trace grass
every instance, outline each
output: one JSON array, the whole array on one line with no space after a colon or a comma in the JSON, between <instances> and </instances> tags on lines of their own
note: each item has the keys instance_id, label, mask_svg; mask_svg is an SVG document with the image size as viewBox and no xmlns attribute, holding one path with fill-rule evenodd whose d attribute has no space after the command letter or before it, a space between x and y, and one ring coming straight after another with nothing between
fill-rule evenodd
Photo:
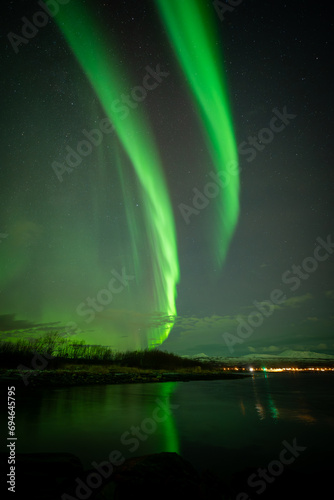
<instances>
[{"instance_id":1,"label":"grass","mask_svg":"<svg viewBox=\"0 0 334 500\"><path fill-rule=\"evenodd\" d=\"M213 368L206 362L201 362L181 357L155 348L133 351L119 352L105 346L95 345L87 345L82 341L78 342L64 337L56 332L52 332L35 339L31 338L26 340L10 341L0 341L0 367L5 368L16 368L20 365L30 368L37 368L43 360L48 369L77 369L102 373L107 373L111 371L126 371L130 368L140 370L199 371Z\"/></svg>"}]
</instances>

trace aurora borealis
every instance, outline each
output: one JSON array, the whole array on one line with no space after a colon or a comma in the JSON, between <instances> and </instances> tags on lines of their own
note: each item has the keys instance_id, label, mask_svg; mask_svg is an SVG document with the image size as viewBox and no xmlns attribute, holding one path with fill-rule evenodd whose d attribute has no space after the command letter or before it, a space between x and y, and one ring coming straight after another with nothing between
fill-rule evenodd
<instances>
[{"instance_id":1,"label":"aurora borealis","mask_svg":"<svg viewBox=\"0 0 334 500\"><path fill-rule=\"evenodd\" d=\"M114 104L115 97L122 94L121 76L117 76L117 63L109 57L97 36L102 30L92 23L91 16L87 16L86 11L73 2L68 10L59 12L57 21L90 81L120 140L136 172L139 181L141 205L143 211L145 242L148 248L149 258L146 269L151 275L151 289L145 300L154 308L149 312L157 311L167 316L175 316L176 287L179 277L176 237L172 210L161 164L152 132L144 114L139 107L133 110L128 117L120 116L119 111ZM146 257L138 251L143 235L139 233L136 219L128 208L131 203L125 195L124 200L132 246L132 264L139 287L143 286L142 269ZM169 324L147 331L147 346L161 345L170 331ZM146 84L147 90L154 88L157 83L152 76L152 69L148 75L154 83ZM137 87L144 90L137 100L141 101L146 97L147 91L144 87ZM122 177L122 164L118 169ZM158 81L162 78L157 74ZM106 160L101 158L101 164ZM111 188L110 195L114 192Z\"/></svg>"},{"instance_id":2,"label":"aurora borealis","mask_svg":"<svg viewBox=\"0 0 334 500\"><path fill-rule=\"evenodd\" d=\"M251 333L233 346L236 354L276 352L286 349L334 352L332 332L333 262L330 240L333 216L331 154L331 109L329 64L329 27L320 13L311 16L303 2L292 11L286 4L260 5L252 0L222 10L222 3L205 0L117 0L113 2L49 2L49 11L36 1L8 3L5 8L2 52L2 107L3 111L0 216L0 330L3 338L32 337L48 330L60 330L93 344L103 344L119 350L159 346L183 354L229 354L225 333L235 336L246 322ZM277 289L285 300L274 305L267 316L261 312ZM319 253L322 261L313 256L320 237L328 246Z\"/></svg>"},{"instance_id":3,"label":"aurora borealis","mask_svg":"<svg viewBox=\"0 0 334 500\"><path fill-rule=\"evenodd\" d=\"M85 140L79 142L76 149L67 148L68 154L65 162L53 161L52 168L61 183L65 173L71 173L82 157L90 155L94 146L98 147L98 174L105 184L106 194L112 197L114 190L111 185L108 193L108 175L106 171L108 160L108 143L103 138L103 132L115 131L124 151L119 151L115 143L111 145L113 159L119 175L129 234L130 251L122 262L122 274L112 270L113 278L108 282L108 286L99 290L95 300L90 297L76 307L76 313L89 323L112 302L114 295L122 292L124 287L128 287L128 280L135 280L138 294L147 283L147 274L151 277L145 300L138 312L156 314L164 318L162 325L145 325L144 336L138 341L136 334L132 340L135 347L158 346L167 338L176 316L176 289L179 279L179 268L174 217L164 173L154 135L143 108L135 104L144 100L149 90L153 90L169 74L160 70L159 64L154 71L150 66L146 66L147 73L143 80L143 86L133 87L131 96L136 100L130 105L132 112L125 114L118 104L117 96L124 96L122 80L127 79L118 68L117 45L113 44L116 55L111 57L106 47L108 39L107 33L103 33L103 25L95 22L93 12L76 2L71 2L67 9L59 9L55 19L82 68L107 116L104 120L102 129L84 130ZM222 91L211 105L211 117L208 124L209 136L214 123L225 128L227 146L219 148L217 163L222 170L225 164L236 157L235 151L224 156L225 149L231 149L231 125L227 126L225 115L217 121L212 118L217 106L221 109L227 106L226 97ZM124 155L128 157L136 174L139 201L141 214L135 214L132 208L133 203L126 191L128 183ZM215 64L219 64L219 58L211 53L209 42L202 58L211 57L212 74L206 84L213 80L218 90L220 80L214 70ZM121 337L126 331L126 327L114 324L114 319L110 317L104 333ZM100 195L93 192L92 197L94 218L98 227L103 208L95 199ZM202 31L202 42L206 46L206 38L210 36L210 31L204 32L205 24L197 14L197 28ZM225 254L232 231L231 227L228 232L222 231L221 245ZM177 50L182 50L184 27L180 26L179 33L180 40L175 42ZM221 216L220 225L225 226L230 225L228 210L225 217ZM99 263L95 260L95 275L101 273L104 263ZM127 275L124 269L128 264L133 270L134 276ZM182 20L188 12L181 12L175 17ZM127 301L132 303L134 293L129 292ZM95 259L97 249L93 243L91 250ZM218 134L215 129L212 134L217 145ZM186 43L191 47L193 41L185 36ZM49 309L47 317L57 320ZM208 104L199 96L202 107ZM189 66L185 60L184 65L189 74ZM67 323L77 327L77 321ZM50 308L50 304L45 304L43 310ZM202 63L203 78L205 73Z\"/></svg>"},{"instance_id":4,"label":"aurora borealis","mask_svg":"<svg viewBox=\"0 0 334 500\"><path fill-rule=\"evenodd\" d=\"M215 25L212 14L203 2L183 1L172 0L168 2L162 0L158 0L158 4L176 52L196 100L211 154L218 178L224 179L223 189L217 189L217 183L214 187L222 201L218 210L218 221L213 253L217 259L217 263L222 264L237 222L239 210L239 192L238 159L237 149L230 112L227 92L225 87L220 54L215 43Z\"/></svg>"}]
</instances>

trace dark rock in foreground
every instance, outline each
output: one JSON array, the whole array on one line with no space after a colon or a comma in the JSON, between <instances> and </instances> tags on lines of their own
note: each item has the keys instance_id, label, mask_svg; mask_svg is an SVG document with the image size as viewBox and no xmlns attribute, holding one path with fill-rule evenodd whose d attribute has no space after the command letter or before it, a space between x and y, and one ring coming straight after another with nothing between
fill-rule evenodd
<instances>
[{"instance_id":1,"label":"dark rock in foreground","mask_svg":"<svg viewBox=\"0 0 334 500\"><path fill-rule=\"evenodd\" d=\"M198 495L200 480L198 473L191 465L175 453L160 453L162 454L151 455L129 459L116 471L113 480L116 484L115 497L121 500L141 496L147 500L161 498L171 498L178 494L184 498L189 495L192 498L203 498Z\"/></svg>"},{"instance_id":2,"label":"dark rock in foreground","mask_svg":"<svg viewBox=\"0 0 334 500\"><path fill-rule=\"evenodd\" d=\"M23 454L17 453L15 459L15 492L8 491L9 483L4 493L3 488L6 484L2 485L1 498L12 498L16 500L26 499L37 500L51 500L60 499L66 485L71 483L78 477L85 472L80 461L77 457L69 453L31 453ZM9 471L8 458L8 453L1 453L0 457L1 471Z\"/></svg>"},{"instance_id":3,"label":"dark rock in foreground","mask_svg":"<svg viewBox=\"0 0 334 500\"><path fill-rule=\"evenodd\" d=\"M16 480L15 493L11 496L17 500L25 499L38 500L83 500L89 498L93 500L124 500L136 498L151 500L183 499L189 497L193 500L200 500L225 498L222 494L224 487L218 480L209 474L201 477L191 464L176 453L164 452L155 454L127 459L122 465L116 467L108 474L107 468L100 473L95 469L84 471L79 459L72 454L52 453L16 454ZM1 454L1 470L6 470L7 455ZM1 498L10 498L10 491L7 494Z\"/></svg>"},{"instance_id":4,"label":"dark rock in foreground","mask_svg":"<svg viewBox=\"0 0 334 500\"><path fill-rule=\"evenodd\" d=\"M163 452L159 453L127 459L123 464L113 468L109 462L104 462L103 466L89 470L84 470L80 461L76 456L67 453L16 454L15 493L10 493L2 481L6 491L1 491L1 498L12 498L16 500L131 500L135 499L154 500L183 500L189 498L193 500L251 500L260 494L261 500L281 500L285 498L299 498L314 500L320 498L327 498L332 488L332 469L329 465L318 467L314 466L300 470L287 469L270 483L263 482L262 490L258 489L262 483L257 483L256 488L249 488L248 480L255 471L254 467L234 472L227 485L208 470L200 475L193 466L176 453ZM8 471L8 453L0 453L1 471Z\"/></svg>"}]
</instances>

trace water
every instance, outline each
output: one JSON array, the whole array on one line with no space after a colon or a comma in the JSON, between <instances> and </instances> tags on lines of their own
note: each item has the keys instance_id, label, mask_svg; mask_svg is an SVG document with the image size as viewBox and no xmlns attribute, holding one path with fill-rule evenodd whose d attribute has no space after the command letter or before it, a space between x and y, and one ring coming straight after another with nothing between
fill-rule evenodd
<instances>
[{"instance_id":1,"label":"water","mask_svg":"<svg viewBox=\"0 0 334 500\"><path fill-rule=\"evenodd\" d=\"M227 481L232 474L245 468L268 464L274 460L278 460L286 442L292 446L294 442L303 449L288 468L300 470L310 467L333 464L334 396L333 373L263 373L248 378L231 380L176 383L94 386L43 390L32 394L25 390L17 396L16 408L17 452L70 452L80 457L85 468L89 468L92 461L108 460L114 451L113 457L129 457L164 451L176 451L191 462L199 471L209 469ZM2 417L2 429L6 423Z\"/></svg>"}]
</instances>

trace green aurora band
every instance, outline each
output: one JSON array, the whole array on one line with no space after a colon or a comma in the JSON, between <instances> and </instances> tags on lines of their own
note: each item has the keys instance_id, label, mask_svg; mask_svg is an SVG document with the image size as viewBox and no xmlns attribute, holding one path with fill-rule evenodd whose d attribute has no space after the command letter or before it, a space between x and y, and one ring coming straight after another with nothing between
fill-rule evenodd
<instances>
[{"instance_id":1,"label":"green aurora band","mask_svg":"<svg viewBox=\"0 0 334 500\"><path fill-rule=\"evenodd\" d=\"M92 344L100 343L116 349L137 349L159 345L167 338L176 317L176 288L180 277L174 219L161 162L145 112L145 103L140 104L124 119L111 104L133 85L139 83L119 69L121 57L113 54L115 44L87 7L76 0L72 1L61 9L55 19L87 78L83 83L79 69L74 68L73 76L78 92L78 102L92 122L99 118L102 106L116 133L107 136L85 161L84 168L71 174L60 186L45 167L50 161L50 133L63 138L64 127L75 136L83 114L79 106L73 109L73 120L61 99L53 120L45 128L39 105L40 92L46 92L48 87L42 85L31 89L31 102L37 101L27 113L22 113L22 123L28 127L32 121L39 124L39 143L28 149L25 161L29 168L23 169L19 177L13 167L3 202L6 206L1 229L9 235L1 244L0 284L2 293L0 312L10 336L13 331L12 322L17 329L13 335L35 335L46 329L58 330L67 327ZM207 12L201 12L198 2L159 2L173 34L176 49L198 104L211 154L218 172L237 157L222 78L219 71L220 58L213 40ZM213 223L219 205L220 228L215 247L222 263L237 218L238 206L238 176L231 176L228 185L210 207ZM114 270L121 274L123 268L134 277L119 295L113 295L111 307L104 303L90 323L86 297L96 297L106 286ZM15 161L21 162L19 151ZM19 193L13 197L10 190ZM57 146L52 154L58 155Z\"/></svg>"},{"instance_id":2,"label":"green aurora band","mask_svg":"<svg viewBox=\"0 0 334 500\"><path fill-rule=\"evenodd\" d=\"M176 288L179 278L179 269L174 218L166 184L158 152L153 140L153 135L145 115L138 105L125 120L112 107L112 102L124 92L124 75L118 71L119 63L110 53L101 41L103 30L93 19L93 15L79 2L71 1L66 8L61 9L55 18L68 43L92 85L124 148L133 165L141 186L147 237L150 248L150 253L153 276L152 310L172 317L176 316ZM162 343L167 337L172 327L173 322L167 322L166 326L152 327L148 333L148 346L152 347ZM128 217L131 233L135 236L136 224L134 217ZM137 253L134 257L135 270L140 271L140 258Z\"/></svg>"},{"instance_id":3,"label":"green aurora band","mask_svg":"<svg viewBox=\"0 0 334 500\"><path fill-rule=\"evenodd\" d=\"M225 180L221 195L221 201L219 205L219 229L214 251L215 257L221 266L226 256L237 222L239 213L239 181L237 148L233 130L231 115L228 103L228 97L224 81L221 55L218 51L215 38L215 25L212 12L202 0L156 0L157 6L179 61L189 83L191 90L196 101L203 124L210 152L216 171Z\"/></svg>"}]
</instances>

